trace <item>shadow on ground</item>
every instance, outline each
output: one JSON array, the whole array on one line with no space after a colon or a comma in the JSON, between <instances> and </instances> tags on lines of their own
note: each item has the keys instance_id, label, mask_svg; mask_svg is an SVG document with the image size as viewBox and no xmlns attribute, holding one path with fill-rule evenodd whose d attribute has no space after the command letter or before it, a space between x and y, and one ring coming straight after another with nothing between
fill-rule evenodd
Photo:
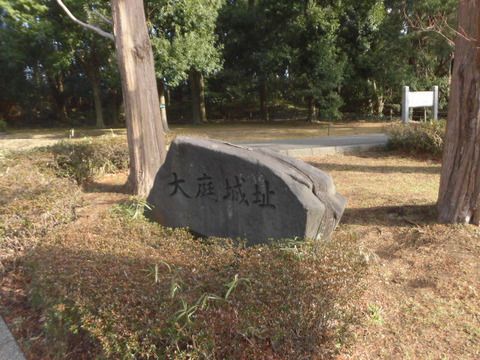
<instances>
[{"instance_id":1,"label":"shadow on ground","mask_svg":"<svg viewBox=\"0 0 480 360\"><path fill-rule=\"evenodd\" d=\"M393 206L383 206L360 208L347 208L341 220L341 224L358 225L362 225L369 226L373 225L382 226L396 226L409 224L410 225L425 225L435 223L437 215L436 204L429 204L427 205L415 205Z\"/></svg>"},{"instance_id":2,"label":"shadow on ground","mask_svg":"<svg viewBox=\"0 0 480 360\"><path fill-rule=\"evenodd\" d=\"M440 174L440 166L408 166L376 166L354 165L333 164L309 163L327 172L332 171L348 171L353 172L376 173L401 173L408 174L417 173L436 174Z\"/></svg>"},{"instance_id":3,"label":"shadow on ground","mask_svg":"<svg viewBox=\"0 0 480 360\"><path fill-rule=\"evenodd\" d=\"M90 193L112 193L127 194L131 194L131 191L126 183L119 183L121 184L113 183L108 183L95 181L91 181L83 186L83 191Z\"/></svg>"}]
</instances>

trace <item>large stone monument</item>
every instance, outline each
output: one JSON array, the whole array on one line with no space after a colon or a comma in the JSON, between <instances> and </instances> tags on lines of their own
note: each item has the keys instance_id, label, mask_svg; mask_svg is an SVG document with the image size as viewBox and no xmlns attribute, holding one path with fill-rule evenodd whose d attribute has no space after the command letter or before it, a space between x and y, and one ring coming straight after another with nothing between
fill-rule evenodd
<instances>
[{"instance_id":1,"label":"large stone monument","mask_svg":"<svg viewBox=\"0 0 480 360\"><path fill-rule=\"evenodd\" d=\"M342 216L346 201L342 196L337 193L331 177L327 174L301 161L267 150L255 150L217 141L179 137L171 144L165 163L157 174L153 188L147 200L153 206L149 216L167 227L186 227L199 235L247 239L249 245L266 242L272 239L286 239L295 237L317 239L328 239Z\"/></svg>"}]
</instances>

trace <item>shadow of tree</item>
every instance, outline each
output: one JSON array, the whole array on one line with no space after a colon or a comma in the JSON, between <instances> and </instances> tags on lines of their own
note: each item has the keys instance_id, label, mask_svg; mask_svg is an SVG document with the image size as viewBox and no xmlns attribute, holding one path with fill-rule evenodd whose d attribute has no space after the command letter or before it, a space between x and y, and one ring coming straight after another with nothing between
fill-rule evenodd
<instances>
[{"instance_id":1,"label":"shadow of tree","mask_svg":"<svg viewBox=\"0 0 480 360\"><path fill-rule=\"evenodd\" d=\"M436 204L428 204L426 205L414 205L392 206L384 206L360 208L347 208L341 220L342 224L366 225L389 226L398 226L403 224L420 225L425 225L435 223L437 215Z\"/></svg>"},{"instance_id":2,"label":"shadow of tree","mask_svg":"<svg viewBox=\"0 0 480 360\"><path fill-rule=\"evenodd\" d=\"M93 180L83 185L82 189L86 192L91 193L113 193L128 194L132 194L131 190L128 185L128 183L121 184L117 184L105 183Z\"/></svg>"},{"instance_id":3,"label":"shadow of tree","mask_svg":"<svg viewBox=\"0 0 480 360\"><path fill-rule=\"evenodd\" d=\"M436 166L389 166L385 165L373 166L360 165L346 164L336 164L317 162L309 162L309 164L315 167L319 168L324 171L348 171L353 172L376 173L386 173L384 174L395 173L412 174L416 173L435 174L440 174L440 165Z\"/></svg>"}]
</instances>

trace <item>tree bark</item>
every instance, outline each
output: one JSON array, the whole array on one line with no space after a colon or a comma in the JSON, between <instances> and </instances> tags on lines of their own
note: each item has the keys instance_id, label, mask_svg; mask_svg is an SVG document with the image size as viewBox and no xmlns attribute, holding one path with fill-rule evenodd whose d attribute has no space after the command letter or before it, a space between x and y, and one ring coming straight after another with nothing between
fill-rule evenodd
<instances>
[{"instance_id":1,"label":"tree bark","mask_svg":"<svg viewBox=\"0 0 480 360\"><path fill-rule=\"evenodd\" d=\"M169 130L167 115L166 109L165 88L165 84L161 80L158 85L159 98L161 119L164 132L167 133Z\"/></svg>"},{"instance_id":2,"label":"tree bark","mask_svg":"<svg viewBox=\"0 0 480 360\"><path fill-rule=\"evenodd\" d=\"M100 129L104 128L106 126L105 125L103 117L103 109L101 97L100 83L99 79L95 79L92 83L93 96L94 100L94 104L96 116L96 127Z\"/></svg>"},{"instance_id":3,"label":"tree bark","mask_svg":"<svg viewBox=\"0 0 480 360\"><path fill-rule=\"evenodd\" d=\"M96 128L104 128L105 126L103 115L103 108L101 96L101 84L99 70L99 65L98 61L96 57L96 52L95 39L92 44L91 52L87 56L83 56L79 53L78 60L84 69L84 70L91 85L92 89L93 98L96 117Z\"/></svg>"},{"instance_id":4,"label":"tree bark","mask_svg":"<svg viewBox=\"0 0 480 360\"><path fill-rule=\"evenodd\" d=\"M459 31L461 35L457 36L455 44L455 61L451 88L447 126L443 157L438 203L439 221L447 223L472 223L478 225L480 221L480 49L480 5L477 0L461 0L459 7Z\"/></svg>"},{"instance_id":5,"label":"tree bark","mask_svg":"<svg viewBox=\"0 0 480 360\"><path fill-rule=\"evenodd\" d=\"M267 88L266 81L262 80L259 87L260 108L260 115L262 120L267 122L268 120L269 122L268 102L267 97Z\"/></svg>"},{"instance_id":6,"label":"tree bark","mask_svg":"<svg viewBox=\"0 0 480 360\"><path fill-rule=\"evenodd\" d=\"M189 76L191 92L192 104L192 120L193 124L201 124L200 97L200 93L198 77L199 72L194 69L193 68L190 72Z\"/></svg>"},{"instance_id":7,"label":"tree bark","mask_svg":"<svg viewBox=\"0 0 480 360\"><path fill-rule=\"evenodd\" d=\"M205 100L205 83L203 74L199 71L196 79L197 81L197 85L199 100L199 110L200 120L202 123L206 123L207 121L206 107Z\"/></svg>"},{"instance_id":8,"label":"tree bark","mask_svg":"<svg viewBox=\"0 0 480 360\"><path fill-rule=\"evenodd\" d=\"M385 103L384 99L383 92L378 89L377 84L375 80L373 80L372 83L373 89L375 96L375 106L374 111L376 116L382 117L384 109Z\"/></svg>"},{"instance_id":9,"label":"tree bark","mask_svg":"<svg viewBox=\"0 0 480 360\"><path fill-rule=\"evenodd\" d=\"M315 100L313 97L309 97L308 100L308 111L307 122L312 122L316 120L317 120L318 115L318 111L316 105Z\"/></svg>"},{"instance_id":10,"label":"tree bark","mask_svg":"<svg viewBox=\"0 0 480 360\"><path fill-rule=\"evenodd\" d=\"M134 193L141 196L147 196L152 188L156 174L165 159L165 136L161 122L159 101L154 68L154 61L146 24L143 4L142 0L111 0L117 58L121 76L126 120L130 160L130 166L129 183Z\"/></svg>"},{"instance_id":11,"label":"tree bark","mask_svg":"<svg viewBox=\"0 0 480 360\"><path fill-rule=\"evenodd\" d=\"M54 102L57 114L57 119L62 123L67 124L69 121L69 119L67 107L64 90L63 74L53 75L47 74L48 81L51 92Z\"/></svg>"}]
</instances>

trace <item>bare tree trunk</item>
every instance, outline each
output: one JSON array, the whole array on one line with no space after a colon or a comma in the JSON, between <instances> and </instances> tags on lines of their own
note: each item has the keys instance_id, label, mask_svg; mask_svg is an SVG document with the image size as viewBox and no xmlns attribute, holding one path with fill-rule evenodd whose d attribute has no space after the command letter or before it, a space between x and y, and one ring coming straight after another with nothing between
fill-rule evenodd
<instances>
[{"instance_id":1,"label":"bare tree trunk","mask_svg":"<svg viewBox=\"0 0 480 360\"><path fill-rule=\"evenodd\" d=\"M455 60L450 97L446 136L442 167L438 204L440 222L480 224L480 49L480 5L478 0L461 0L459 7L459 30L462 34L457 37L455 45Z\"/></svg>"},{"instance_id":2,"label":"bare tree trunk","mask_svg":"<svg viewBox=\"0 0 480 360\"><path fill-rule=\"evenodd\" d=\"M207 121L206 107L205 100L205 83L203 75L201 72L198 72L198 75L196 79L197 81L197 85L199 100L199 110L200 120L202 123L206 123Z\"/></svg>"},{"instance_id":3,"label":"bare tree trunk","mask_svg":"<svg viewBox=\"0 0 480 360\"><path fill-rule=\"evenodd\" d=\"M385 103L384 99L383 92L378 90L377 84L375 80L373 80L372 83L373 88L375 96L375 106L374 111L375 115L379 116L383 116L383 114Z\"/></svg>"},{"instance_id":4,"label":"bare tree trunk","mask_svg":"<svg viewBox=\"0 0 480 360\"><path fill-rule=\"evenodd\" d=\"M48 81L51 92L54 102L57 114L57 118L60 122L65 124L69 122L69 118L65 96L64 89L63 75L54 76L47 74Z\"/></svg>"},{"instance_id":5,"label":"bare tree trunk","mask_svg":"<svg viewBox=\"0 0 480 360\"><path fill-rule=\"evenodd\" d=\"M158 85L159 98L161 119L164 132L168 132L169 130L167 118L166 104L165 93L165 86L163 82L164 81L160 81Z\"/></svg>"},{"instance_id":6,"label":"bare tree trunk","mask_svg":"<svg viewBox=\"0 0 480 360\"><path fill-rule=\"evenodd\" d=\"M89 81L92 87L92 91L94 103L95 112L96 116L96 128L104 128L105 126L103 115L103 109L101 95L99 67L95 51L95 41L93 41L91 53L86 57L79 56L78 59L79 62L83 67Z\"/></svg>"},{"instance_id":7,"label":"bare tree trunk","mask_svg":"<svg viewBox=\"0 0 480 360\"><path fill-rule=\"evenodd\" d=\"M267 96L267 88L266 81L262 80L259 87L260 107L260 113L261 119L265 121L269 121L268 103Z\"/></svg>"},{"instance_id":8,"label":"bare tree trunk","mask_svg":"<svg viewBox=\"0 0 480 360\"><path fill-rule=\"evenodd\" d=\"M189 78L191 90L192 106L192 120L193 124L201 124L200 101L200 94L198 78L198 71L192 69L189 74Z\"/></svg>"},{"instance_id":9,"label":"bare tree trunk","mask_svg":"<svg viewBox=\"0 0 480 360\"><path fill-rule=\"evenodd\" d=\"M318 115L318 111L316 105L315 100L311 95L308 99L308 111L307 122L312 122L316 120L317 120Z\"/></svg>"},{"instance_id":10,"label":"bare tree trunk","mask_svg":"<svg viewBox=\"0 0 480 360\"><path fill-rule=\"evenodd\" d=\"M105 125L103 117L103 109L101 97L100 82L99 80L96 76L91 82L92 86L94 102L95 111L96 115L96 127L100 129L104 128L106 126Z\"/></svg>"},{"instance_id":11,"label":"bare tree trunk","mask_svg":"<svg viewBox=\"0 0 480 360\"><path fill-rule=\"evenodd\" d=\"M146 25L143 1L139 0L111 0L117 58L121 76L127 128L127 134L130 157L130 168L129 183L135 193L141 196L148 196L159 168L164 162L166 153L165 144L165 137L161 121L159 101L155 75L153 55Z\"/></svg>"}]
</instances>

